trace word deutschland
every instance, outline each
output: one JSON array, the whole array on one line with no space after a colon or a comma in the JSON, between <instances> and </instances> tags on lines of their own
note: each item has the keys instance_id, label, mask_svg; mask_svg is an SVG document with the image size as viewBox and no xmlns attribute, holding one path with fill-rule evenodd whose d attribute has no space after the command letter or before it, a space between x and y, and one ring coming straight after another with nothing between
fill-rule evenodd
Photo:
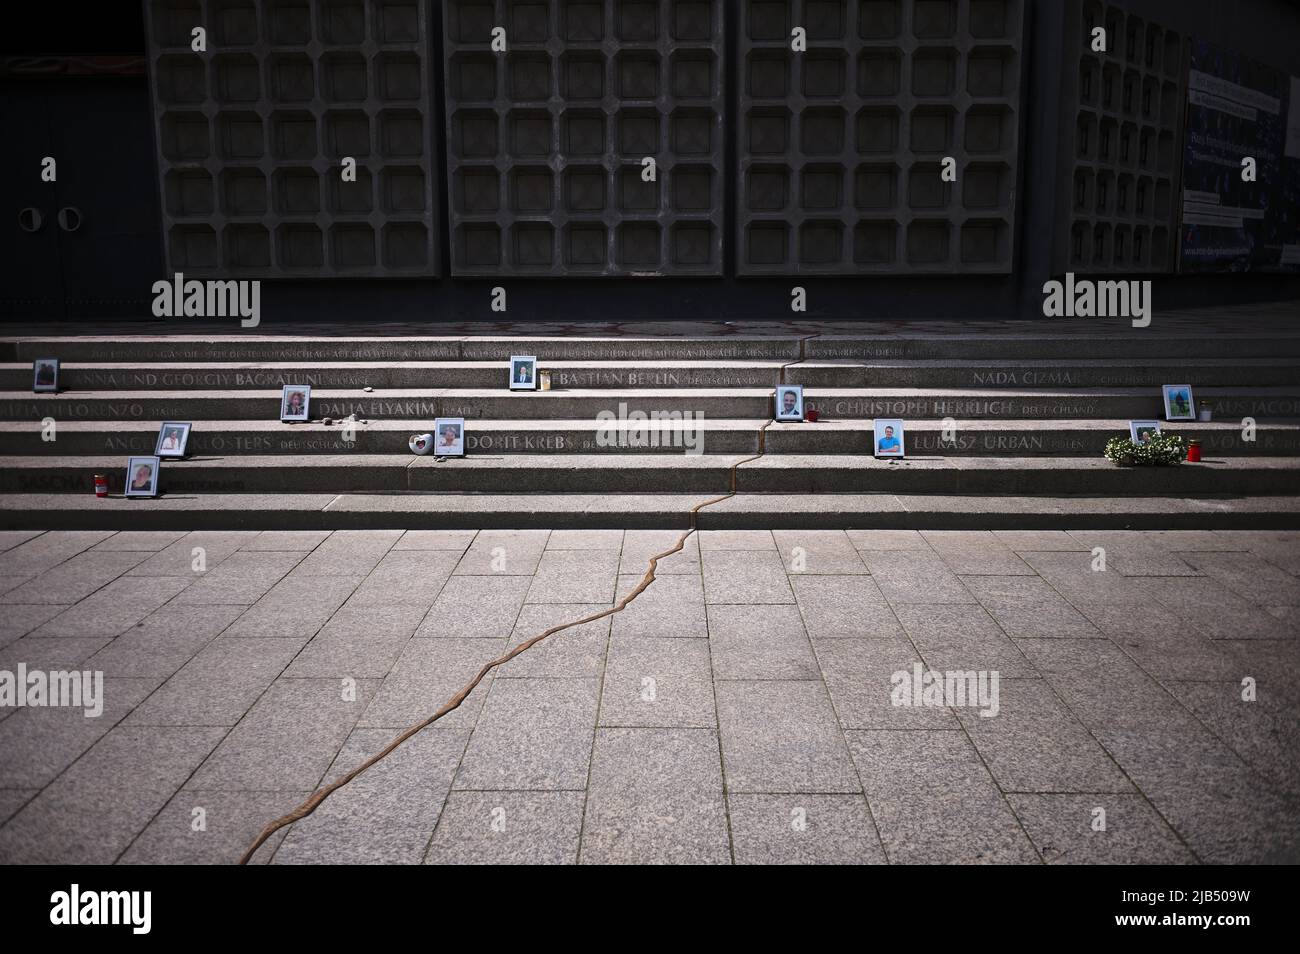
<instances>
[{"instance_id":1,"label":"word deutschland","mask_svg":"<svg viewBox=\"0 0 1300 954\"><path fill-rule=\"evenodd\" d=\"M0 670L0 707L82 707L86 718L99 717L103 711L103 671L54 671L28 670L26 663L19 663L16 671Z\"/></svg>"},{"instance_id":2,"label":"word deutschland","mask_svg":"<svg viewBox=\"0 0 1300 954\"><path fill-rule=\"evenodd\" d=\"M52 894L50 920L53 925L131 925L134 934L149 934L151 927L151 891L88 891L83 893L75 882L69 892L59 891Z\"/></svg>"}]
</instances>

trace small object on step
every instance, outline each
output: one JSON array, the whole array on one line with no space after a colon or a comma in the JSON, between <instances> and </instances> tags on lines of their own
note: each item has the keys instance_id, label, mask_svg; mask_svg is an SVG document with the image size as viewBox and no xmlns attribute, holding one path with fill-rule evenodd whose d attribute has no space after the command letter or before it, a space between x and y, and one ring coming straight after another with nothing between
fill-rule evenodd
<instances>
[{"instance_id":1,"label":"small object on step","mask_svg":"<svg viewBox=\"0 0 1300 954\"><path fill-rule=\"evenodd\" d=\"M325 427L334 424L334 420L330 417L326 417L322 419L322 423Z\"/></svg>"},{"instance_id":2,"label":"small object on step","mask_svg":"<svg viewBox=\"0 0 1300 954\"><path fill-rule=\"evenodd\" d=\"M1199 418L1200 422L1212 422L1212 405L1208 402L1202 401L1199 412Z\"/></svg>"},{"instance_id":3,"label":"small object on step","mask_svg":"<svg viewBox=\"0 0 1300 954\"><path fill-rule=\"evenodd\" d=\"M814 407L808 407L805 411L805 417L807 421L816 422L819 420L820 412Z\"/></svg>"},{"instance_id":4,"label":"small object on step","mask_svg":"<svg viewBox=\"0 0 1300 954\"><path fill-rule=\"evenodd\" d=\"M362 390L365 392L373 392L373 387L369 386L364 386Z\"/></svg>"},{"instance_id":5,"label":"small object on step","mask_svg":"<svg viewBox=\"0 0 1300 954\"><path fill-rule=\"evenodd\" d=\"M1189 462L1200 462L1202 459L1201 439L1189 439L1188 444L1186 460Z\"/></svg>"},{"instance_id":6,"label":"small object on step","mask_svg":"<svg viewBox=\"0 0 1300 954\"><path fill-rule=\"evenodd\" d=\"M97 497L108 497L108 486L106 476L101 474L96 474L94 477L94 489Z\"/></svg>"}]
</instances>

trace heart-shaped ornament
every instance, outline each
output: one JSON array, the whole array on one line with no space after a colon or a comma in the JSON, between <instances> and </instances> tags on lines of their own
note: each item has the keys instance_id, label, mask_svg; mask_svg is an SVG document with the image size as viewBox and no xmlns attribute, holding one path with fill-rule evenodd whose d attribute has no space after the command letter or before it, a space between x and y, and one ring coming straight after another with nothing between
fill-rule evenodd
<instances>
[{"instance_id":1,"label":"heart-shaped ornament","mask_svg":"<svg viewBox=\"0 0 1300 954\"><path fill-rule=\"evenodd\" d=\"M409 439L408 445L411 451L418 455L425 455L433 448L433 435L430 433L412 435Z\"/></svg>"}]
</instances>

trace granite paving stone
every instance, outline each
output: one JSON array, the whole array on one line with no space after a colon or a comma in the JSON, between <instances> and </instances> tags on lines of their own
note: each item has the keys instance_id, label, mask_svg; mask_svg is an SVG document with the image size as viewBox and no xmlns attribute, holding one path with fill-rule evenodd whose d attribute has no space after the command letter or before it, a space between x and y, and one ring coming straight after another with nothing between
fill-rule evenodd
<instances>
[{"instance_id":1,"label":"granite paving stone","mask_svg":"<svg viewBox=\"0 0 1300 954\"><path fill-rule=\"evenodd\" d=\"M429 611L414 634L421 637L500 638L510 634L525 600L530 583L528 576L453 576L444 583Z\"/></svg>"},{"instance_id":2,"label":"granite paving stone","mask_svg":"<svg viewBox=\"0 0 1300 954\"><path fill-rule=\"evenodd\" d=\"M736 864L881 864L887 861L865 799L859 794L825 795L766 795L732 794L729 798L729 812Z\"/></svg>"},{"instance_id":3,"label":"granite paving stone","mask_svg":"<svg viewBox=\"0 0 1300 954\"><path fill-rule=\"evenodd\" d=\"M673 530L627 530L623 538L619 574L642 577L648 567L650 558L673 549L681 537L681 532ZM679 574L699 575L700 568L699 533L692 533L684 542L681 550L659 560L656 569L656 579Z\"/></svg>"},{"instance_id":4,"label":"granite paving stone","mask_svg":"<svg viewBox=\"0 0 1300 954\"><path fill-rule=\"evenodd\" d=\"M1007 634L1014 637L1048 637L1053 636L1084 637L1100 635L1090 621L1039 577L993 576L962 576L964 583ZM1103 604L1092 604L1105 610L1114 609ZM1119 607L1130 611L1132 607Z\"/></svg>"},{"instance_id":5,"label":"granite paving stone","mask_svg":"<svg viewBox=\"0 0 1300 954\"><path fill-rule=\"evenodd\" d=\"M1148 802L1137 794L1016 794L1008 794L1007 799L1047 864L1194 864L1196 859Z\"/></svg>"},{"instance_id":6,"label":"granite paving stone","mask_svg":"<svg viewBox=\"0 0 1300 954\"><path fill-rule=\"evenodd\" d=\"M708 608L709 639L716 679L814 679L819 677L819 670L797 606L779 605L713 605Z\"/></svg>"},{"instance_id":7,"label":"granite paving stone","mask_svg":"<svg viewBox=\"0 0 1300 954\"><path fill-rule=\"evenodd\" d=\"M1001 678L1031 677L1038 675L1032 664L986 611L979 604L938 604L908 603L895 607L898 618L928 668L942 672L957 670L998 672Z\"/></svg>"},{"instance_id":8,"label":"granite paving stone","mask_svg":"<svg viewBox=\"0 0 1300 954\"><path fill-rule=\"evenodd\" d=\"M775 549L754 551L716 550L704 549L702 553L703 577L706 602L710 604L771 604L794 603L795 599L783 564Z\"/></svg>"},{"instance_id":9,"label":"granite paving stone","mask_svg":"<svg viewBox=\"0 0 1300 954\"><path fill-rule=\"evenodd\" d=\"M850 576L791 576L790 581L807 630L818 638L890 638L903 634L898 621L875 581L868 577Z\"/></svg>"},{"instance_id":10,"label":"granite paving stone","mask_svg":"<svg viewBox=\"0 0 1300 954\"><path fill-rule=\"evenodd\" d=\"M546 530L483 530L478 533L459 561L454 572L458 575L513 575L532 576L536 571L550 532Z\"/></svg>"},{"instance_id":11,"label":"granite paving stone","mask_svg":"<svg viewBox=\"0 0 1300 954\"><path fill-rule=\"evenodd\" d=\"M54 617L34 631L31 635L56 637L79 636L116 636L130 629L168 602L193 582L194 577L121 577Z\"/></svg>"},{"instance_id":12,"label":"granite paving stone","mask_svg":"<svg viewBox=\"0 0 1300 954\"><path fill-rule=\"evenodd\" d=\"M685 640L634 636L611 640L608 663L604 672L600 710L600 725L606 726L715 728L717 724L709 642L702 639Z\"/></svg>"},{"instance_id":13,"label":"granite paving stone","mask_svg":"<svg viewBox=\"0 0 1300 954\"><path fill-rule=\"evenodd\" d=\"M868 571L858 552L844 531L832 530L783 531L779 530L772 534L782 558L792 575L860 574L865 575Z\"/></svg>"},{"instance_id":14,"label":"granite paving stone","mask_svg":"<svg viewBox=\"0 0 1300 954\"><path fill-rule=\"evenodd\" d=\"M706 638L708 631L703 585L699 575L671 575L657 578L612 618L614 638L642 637L689 638ZM643 576L626 575L618 578L617 599L622 602L642 583Z\"/></svg>"},{"instance_id":15,"label":"granite paving stone","mask_svg":"<svg viewBox=\"0 0 1300 954\"><path fill-rule=\"evenodd\" d=\"M235 864L266 825L294 809L310 796L310 791L196 791L187 789L176 794L131 844L119 861L124 864ZM250 861L254 864L265 864L291 829L284 828L271 836ZM196 829L195 824L200 818L203 827Z\"/></svg>"},{"instance_id":16,"label":"granite paving stone","mask_svg":"<svg viewBox=\"0 0 1300 954\"><path fill-rule=\"evenodd\" d=\"M606 648L609 639L611 616L558 631L496 670L497 678L541 677L564 678L598 677L604 669ZM610 608L609 604L526 604L521 611L507 646L509 650L553 627L596 615Z\"/></svg>"},{"instance_id":17,"label":"granite paving stone","mask_svg":"<svg viewBox=\"0 0 1300 954\"><path fill-rule=\"evenodd\" d=\"M728 789L735 792L776 793L810 792L829 793L860 791L827 691L818 681L728 681L715 684L723 753Z\"/></svg>"},{"instance_id":18,"label":"granite paving stone","mask_svg":"<svg viewBox=\"0 0 1300 954\"><path fill-rule=\"evenodd\" d=\"M863 558L886 599L891 603L954 603L975 602L975 598L937 554L931 551L902 550L898 551L867 551Z\"/></svg>"},{"instance_id":19,"label":"granite paving stone","mask_svg":"<svg viewBox=\"0 0 1300 954\"><path fill-rule=\"evenodd\" d=\"M1264 863L1300 861L1300 531L822 530L692 531L635 601L597 622L565 628L487 675L466 700L258 851L255 863ZM0 531L0 669L102 671L104 713L88 719L81 708L0 705L0 862L233 863L264 826L446 704L489 662L545 629L611 608L643 581L649 558L682 538L675 530ZM997 675L997 698L943 701L904 698L918 667L952 680ZM606 502L572 494L574 512L596 520ZM1108 569L1094 572L1092 546L1105 547Z\"/></svg>"},{"instance_id":20,"label":"granite paving stone","mask_svg":"<svg viewBox=\"0 0 1300 954\"><path fill-rule=\"evenodd\" d=\"M426 864L576 864L586 792L555 791L453 791L447 801L427 853Z\"/></svg>"},{"instance_id":21,"label":"granite paving stone","mask_svg":"<svg viewBox=\"0 0 1300 954\"><path fill-rule=\"evenodd\" d=\"M197 727L117 727L105 736L82 758L0 829L0 859L5 863L32 863L111 864L121 855L219 741L222 730Z\"/></svg>"},{"instance_id":22,"label":"granite paving stone","mask_svg":"<svg viewBox=\"0 0 1300 954\"><path fill-rule=\"evenodd\" d=\"M709 729L660 728L599 728L595 734L580 854L581 863L663 863L686 864L727 863L731 859L716 731Z\"/></svg>"},{"instance_id":23,"label":"granite paving stone","mask_svg":"<svg viewBox=\"0 0 1300 954\"><path fill-rule=\"evenodd\" d=\"M557 679L519 678L494 680L453 787L464 790L516 790L581 791L586 789L600 682L596 679Z\"/></svg>"}]
</instances>

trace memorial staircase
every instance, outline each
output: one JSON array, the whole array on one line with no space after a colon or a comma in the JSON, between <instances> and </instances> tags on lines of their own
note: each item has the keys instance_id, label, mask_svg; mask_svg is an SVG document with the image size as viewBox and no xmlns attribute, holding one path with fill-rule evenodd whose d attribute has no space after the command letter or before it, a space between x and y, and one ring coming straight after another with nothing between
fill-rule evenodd
<instances>
[{"instance_id":1,"label":"memorial staircase","mask_svg":"<svg viewBox=\"0 0 1300 954\"><path fill-rule=\"evenodd\" d=\"M1138 330L1119 322L700 324L604 327L431 334L240 331L230 322L218 333L92 335L24 329L0 339L0 523L9 528L213 529L218 528L684 527L695 504L735 492L697 515L700 527L1173 528L1300 527L1300 326L1289 315L1248 310L1201 319L1194 313ZM1161 384L1191 383L1198 401L1213 405L1213 421L1165 424L1165 430L1202 441L1204 460L1170 468L1119 468L1101 456L1108 438L1127 434L1129 419L1162 419ZM186 460L164 462L158 500L121 498L127 455L150 455L163 420L194 422ZM462 460L415 456L406 445L411 434L431 431L436 417L465 417L469 452ZM875 460L869 453L876 416L906 420L907 460ZM800 384L817 422L771 423L772 390L779 383ZM535 354L553 382L550 391L509 392L507 361L516 354ZM288 425L277 420L282 384L312 385L311 422ZM32 394L32 360L51 357L62 360L59 394ZM92 493L95 474L109 477L109 498ZM1245 439L1245 418L1254 419L1254 440Z\"/></svg>"}]
</instances>

